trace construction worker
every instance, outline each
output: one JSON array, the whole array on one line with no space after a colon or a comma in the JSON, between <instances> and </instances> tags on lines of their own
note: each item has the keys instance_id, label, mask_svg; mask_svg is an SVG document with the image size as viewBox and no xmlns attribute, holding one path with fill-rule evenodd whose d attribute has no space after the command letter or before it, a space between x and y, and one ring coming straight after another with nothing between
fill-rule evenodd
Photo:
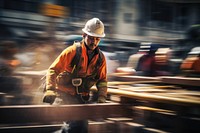
<instances>
[{"instance_id":1,"label":"construction worker","mask_svg":"<svg viewBox=\"0 0 200 133\"><path fill-rule=\"evenodd\" d=\"M48 69L46 77L46 91L44 95L43 102L54 104L81 104L88 103L90 88L95 84L98 91L98 95L97 102L100 103L105 103L107 94L107 77L106 72L107 74L106 62L105 57L98 47L98 45L102 37L105 37L104 29L104 25L101 20L97 18L89 19L82 30L83 32L82 36L83 38L81 42L76 42L72 45L66 48L57 58ZM88 124L86 120L82 120L80 121L73 121L67 122L63 128L62 127L62 132L73 133L87 133L87 126ZM78 58L79 59L75 59L78 53L80 54ZM80 47L80 51L76 50Z\"/></svg>"},{"instance_id":2,"label":"construction worker","mask_svg":"<svg viewBox=\"0 0 200 133\"><path fill-rule=\"evenodd\" d=\"M148 51L141 56L139 60L136 68L137 74L137 75L144 76L156 76L157 74L157 70L158 70L155 58L155 53L157 50L159 46L160 45L155 44L151 44L150 42L150 46Z\"/></svg>"}]
</instances>

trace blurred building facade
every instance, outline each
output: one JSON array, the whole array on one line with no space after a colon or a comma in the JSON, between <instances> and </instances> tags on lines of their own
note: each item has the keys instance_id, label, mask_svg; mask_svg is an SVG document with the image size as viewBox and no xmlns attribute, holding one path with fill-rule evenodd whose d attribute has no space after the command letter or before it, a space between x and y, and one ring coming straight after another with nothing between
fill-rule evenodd
<instances>
[{"instance_id":1,"label":"blurred building facade","mask_svg":"<svg viewBox=\"0 0 200 133\"><path fill-rule=\"evenodd\" d=\"M183 38L186 30L188 29L190 25L195 24L200 22L200 0L103 0L99 1L85 0L43 0L39 1L31 0L0 0L0 21L1 35L0 39L9 38L20 39L27 39L40 36L45 37L52 37L56 34L60 35L77 34L81 33L80 27L81 29L87 20L93 17L98 17L105 23L106 29L107 37L113 39L119 39L135 41L155 41L160 42L173 38Z\"/></svg>"},{"instance_id":2,"label":"blurred building facade","mask_svg":"<svg viewBox=\"0 0 200 133\"><path fill-rule=\"evenodd\" d=\"M140 40L155 41L162 41L167 38L183 38L186 30L191 26L189 25L195 24L200 22L200 1L196 0L124 0L122 1L118 0L119 5L117 8L116 13L118 17L114 18L120 18L116 23L115 27L118 27L115 32L117 37L121 36L120 33L131 39L135 38Z\"/></svg>"}]
</instances>

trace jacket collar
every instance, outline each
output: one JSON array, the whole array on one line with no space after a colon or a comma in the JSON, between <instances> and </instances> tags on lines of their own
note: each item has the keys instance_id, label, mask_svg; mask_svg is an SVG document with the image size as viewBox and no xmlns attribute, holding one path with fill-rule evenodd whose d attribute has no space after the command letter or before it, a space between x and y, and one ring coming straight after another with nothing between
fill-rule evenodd
<instances>
[{"instance_id":1,"label":"jacket collar","mask_svg":"<svg viewBox=\"0 0 200 133\"><path fill-rule=\"evenodd\" d=\"M81 42L81 46L82 44L83 46L86 51L89 49L85 43L83 39ZM99 54L99 52L100 50L98 46L94 49L94 55Z\"/></svg>"}]
</instances>

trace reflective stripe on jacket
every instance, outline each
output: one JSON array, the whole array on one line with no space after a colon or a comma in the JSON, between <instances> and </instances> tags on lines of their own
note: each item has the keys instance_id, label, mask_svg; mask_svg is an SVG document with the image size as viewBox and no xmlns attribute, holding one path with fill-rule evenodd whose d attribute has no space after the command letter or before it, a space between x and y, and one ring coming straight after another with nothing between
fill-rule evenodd
<instances>
[{"instance_id":1,"label":"reflective stripe on jacket","mask_svg":"<svg viewBox=\"0 0 200 133\"><path fill-rule=\"evenodd\" d=\"M70 73L72 72L73 68L73 66L71 66L71 62L73 59L76 53L76 44L72 44L74 45L70 46L64 50L63 51L50 66L47 72L46 81L47 88L54 88L71 93L72 95L74 88L75 87L67 88L62 88L57 87L56 82L56 78L59 74L60 73L66 71ZM77 65L79 68L78 73L78 77L85 77L90 76L94 73L97 62L97 61L99 57L98 50L99 52L98 46L96 50L97 52L94 56L90 62L88 62L88 58L86 46L82 40L81 45L82 51L79 64ZM107 73L105 56L103 55L101 66L99 66L97 71L96 72L99 78L98 79L96 85L100 95L106 96L107 92L107 77L106 73Z\"/></svg>"}]
</instances>

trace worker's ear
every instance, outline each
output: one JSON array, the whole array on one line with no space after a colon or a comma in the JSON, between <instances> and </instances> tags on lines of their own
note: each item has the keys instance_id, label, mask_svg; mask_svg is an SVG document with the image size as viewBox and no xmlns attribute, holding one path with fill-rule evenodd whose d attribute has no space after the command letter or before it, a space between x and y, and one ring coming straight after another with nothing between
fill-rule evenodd
<instances>
[{"instance_id":1,"label":"worker's ear","mask_svg":"<svg viewBox=\"0 0 200 133\"><path fill-rule=\"evenodd\" d=\"M85 38L86 36L85 32L83 35L82 33L82 37Z\"/></svg>"}]
</instances>

